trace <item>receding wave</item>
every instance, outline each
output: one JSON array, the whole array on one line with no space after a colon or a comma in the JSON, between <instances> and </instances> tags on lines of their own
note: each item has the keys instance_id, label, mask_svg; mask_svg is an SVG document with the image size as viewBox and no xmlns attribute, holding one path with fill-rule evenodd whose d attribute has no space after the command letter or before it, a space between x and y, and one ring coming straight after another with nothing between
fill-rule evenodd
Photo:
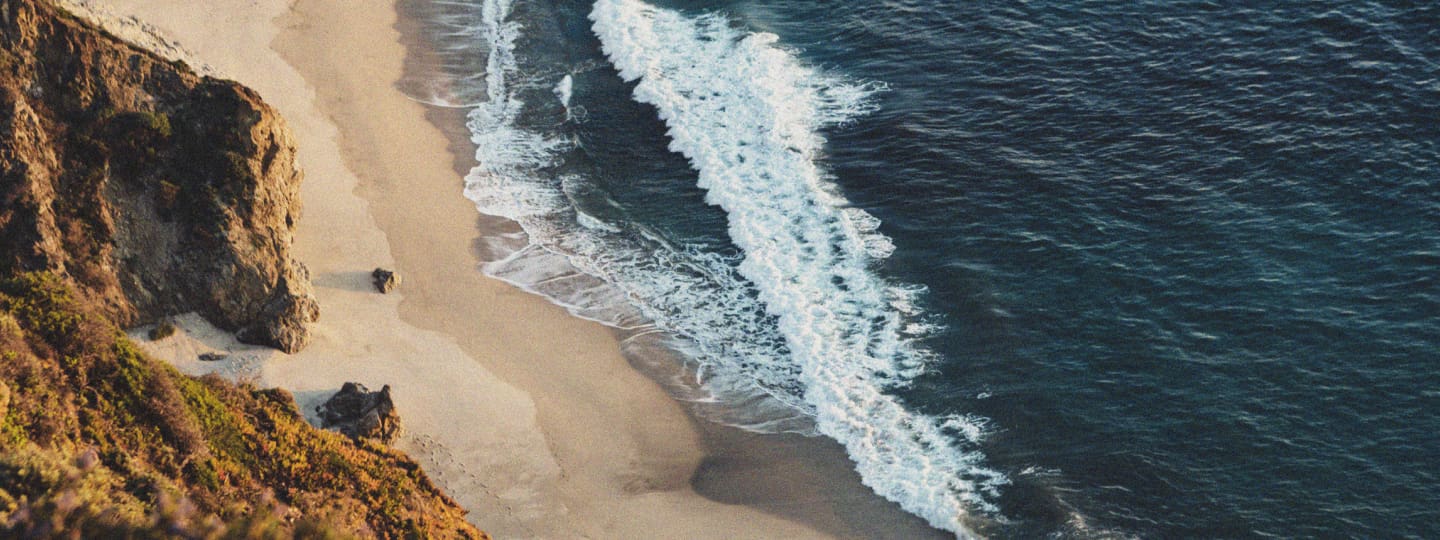
<instances>
[{"instance_id":1,"label":"receding wave","mask_svg":"<svg viewBox=\"0 0 1440 540\"><path fill-rule=\"evenodd\" d=\"M814 434L813 411L801 396L803 385L774 319L757 300L758 292L737 273L735 258L672 242L659 233L625 219L624 211L567 162L576 146L560 127L583 118L572 71L586 66L554 65L522 68L515 48L525 29L514 17L511 0L487 0L482 4L444 3L428 14L441 56L429 78L412 82L416 99L471 108L466 120L478 163L466 177L465 194L482 213L506 218L519 224L521 231L486 237L484 251L491 256L484 272L555 301L576 315L624 330L623 350L635 365L656 377L677 397L692 403L698 413L712 420L754 431ZM485 59L483 81L470 76L478 46Z\"/></svg>"},{"instance_id":2,"label":"receding wave","mask_svg":"<svg viewBox=\"0 0 1440 540\"><path fill-rule=\"evenodd\" d=\"M923 326L915 324L914 290L885 281L871 267L894 249L889 240L877 232L878 220L845 202L816 161L825 143L819 130L870 111L874 86L846 82L804 66L770 34L742 32L732 20L717 14L689 16L634 0L598 0L589 17L608 57L625 80L635 82L634 99L655 106L668 128L672 150L687 156L709 203L726 210L731 240L745 252L737 272L758 290L758 298L775 319L800 382L803 399L816 418L818 430L844 444L867 486L936 526L964 535L966 516L976 510L991 514L998 512L993 500L1007 477L986 467L976 445L984 433L985 420L967 417L935 418L912 412L888 391L904 386L927 366L929 353L914 343Z\"/></svg>"}]
</instances>

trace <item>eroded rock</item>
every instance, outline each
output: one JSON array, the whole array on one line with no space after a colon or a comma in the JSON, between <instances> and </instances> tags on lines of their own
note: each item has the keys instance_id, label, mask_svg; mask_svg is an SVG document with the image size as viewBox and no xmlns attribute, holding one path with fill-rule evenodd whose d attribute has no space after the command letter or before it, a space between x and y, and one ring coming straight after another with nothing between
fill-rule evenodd
<instances>
[{"instance_id":1,"label":"eroded rock","mask_svg":"<svg viewBox=\"0 0 1440 540\"><path fill-rule=\"evenodd\" d=\"M401 428L398 414L395 410L388 384L378 391L370 391L363 384L348 382L342 386L340 391L323 404L316 408L324 429L332 429L352 438L370 438L389 444L398 436Z\"/></svg>"}]
</instances>

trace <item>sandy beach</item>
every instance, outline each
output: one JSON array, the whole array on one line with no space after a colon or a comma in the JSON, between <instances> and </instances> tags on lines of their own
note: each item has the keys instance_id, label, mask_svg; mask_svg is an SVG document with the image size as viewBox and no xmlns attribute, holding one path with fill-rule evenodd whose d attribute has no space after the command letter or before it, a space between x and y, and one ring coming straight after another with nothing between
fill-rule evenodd
<instances>
[{"instance_id":1,"label":"sandy beach","mask_svg":"<svg viewBox=\"0 0 1440 540\"><path fill-rule=\"evenodd\" d=\"M402 8L393 0L338 2L326 0L107 0L103 9L113 17L133 17L189 53L192 61L254 88L286 118L300 142L304 211L297 234L296 255L311 271L323 312L311 346L295 356L240 345L193 316L181 318L182 334L149 346L190 373L216 371L291 390L306 412L346 381L391 386L406 429L400 447L420 461L432 478L470 512L471 521L497 538L807 538L940 537L940 533L867 491L836 443L794 436L759 436L698 421L657 384L629 365L613 332L479 272L476 246L485 231L506 224L480 215L461 194L463 165L469 158L464 135L440 128L458 112L426 108L395 89L408 54L423 54L424 43L406 34ZM405 281L397 293L379 296L368 281L374 267L397 269ZM198 352L228 352L223 362L197 362Z\"/></svg>"}]
</instances>

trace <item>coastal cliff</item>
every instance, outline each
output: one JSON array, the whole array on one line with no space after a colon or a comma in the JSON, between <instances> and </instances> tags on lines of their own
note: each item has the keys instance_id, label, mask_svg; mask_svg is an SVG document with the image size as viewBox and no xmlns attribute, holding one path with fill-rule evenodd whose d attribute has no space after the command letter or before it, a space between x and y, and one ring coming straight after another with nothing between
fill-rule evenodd
<instances>
[{"instance_id":1,"label":"coastal cliff","mask_svg":"<svg viewBox=\"0 0 1440 540\"><path fill-rule=\"evenodd\" d=\"M246 340L294 352L305 345L307 324L319 316L305 269L291 258L291 240L299 206L295 143L282 119L252 91L235 83L202 77L123 42L41 0L0 0L0 537L485 538L409 457L376 442L319 430L305 422L289 393L209 377L193 378L143 354L120 329L192 310Z\"/></svg>"},{"instance_id":2,"label":"coastal cliff","mask_svg":"<svg viewBox=\"0 0 1440 540\"><path fill-rule=\"evenodd\" d=\"M213 376L193 378L145 355L63 278L49 273L26 273L0 278L0 537L106 537L263 538L290 537L485 538L464 519L465 512L436 488L412 459L377 442L317 429L305 422L288 392L238 385Z\"/></svg>"},{"instance_id":3,"label":"coastal cliff","mask_svg":"<svg viewBox=\"0 0 1440 540\"><path fill-rule=\"evenodd\" d=\"M295 353L308 342L306 325L320 316L305 268L291 257L293 231L300 212L299 189L301 174L295 163L295 141L282 119L252 91L236 83L198 76L185 67L133 47L42 2L0 0L0 209L0 271L49 271L75 280L81 292L120 326L142 325L179 312L194 311L245 341Z\"/></svg>"}]
</instances>

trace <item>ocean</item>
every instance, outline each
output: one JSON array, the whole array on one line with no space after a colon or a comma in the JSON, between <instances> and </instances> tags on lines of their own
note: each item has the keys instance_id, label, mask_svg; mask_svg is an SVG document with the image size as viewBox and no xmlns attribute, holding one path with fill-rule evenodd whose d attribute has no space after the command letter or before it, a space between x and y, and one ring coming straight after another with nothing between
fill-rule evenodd
<instances>
[{"instance_id":1,"label":"ocean","mask_svg":"<svg viewBox=\"0 0 1440 540\"><path fill-rule=\"evenodd\" d=\"M758 432L825 436L842 444L868 487L934 526L960 536L1081 538L1440 537L1440 7L1437 3L1322 0L1250 4L1193 1L957 2L942 0L454 0L425 5L422 22L436 49L425 79L401 82L415 100L463 110L477 157L464 191L482 213L513 220L514 230L482 239L484 271L623 332L625 352L705 419Z\"/></svg>"}]
</instances>

